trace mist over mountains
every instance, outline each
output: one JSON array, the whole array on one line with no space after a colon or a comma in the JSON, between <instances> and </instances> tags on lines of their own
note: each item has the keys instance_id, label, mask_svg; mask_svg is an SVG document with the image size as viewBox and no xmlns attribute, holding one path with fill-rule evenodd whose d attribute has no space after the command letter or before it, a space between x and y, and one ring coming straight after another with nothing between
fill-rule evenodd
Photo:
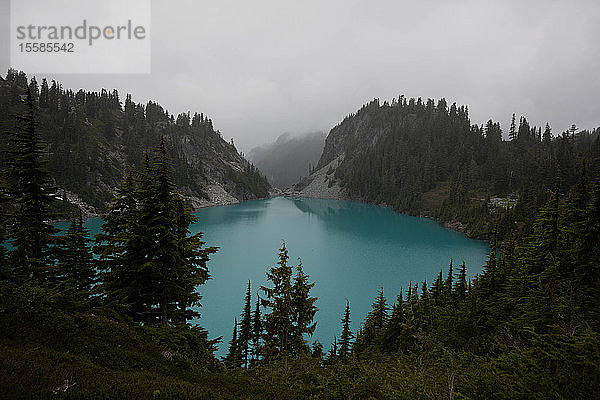
<instances>
[{"instance_id":1,"label":"mist over mountains","mask_svg":"<svg viewBox=\"0 0 600 400\"><path fill-rule=\"evenodd\" d=\"M247 155L248 159L264 174L272 185L279 188L287 188L309 174L309 169L317 164L322 153L325 141L325 134L320 131L296 135L288 132L281 135L272 143L253 148Z\"/></svg>"}]
</instances>

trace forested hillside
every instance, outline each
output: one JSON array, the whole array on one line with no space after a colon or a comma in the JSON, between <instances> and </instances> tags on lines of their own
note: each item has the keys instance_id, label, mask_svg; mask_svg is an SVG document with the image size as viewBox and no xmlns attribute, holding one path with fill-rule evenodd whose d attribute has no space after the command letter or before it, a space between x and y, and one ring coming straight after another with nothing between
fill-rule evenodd
<instances>
[{"instance_id":1,"label":"forested hillside","mask_svg":"<svg viewBox=\"0 0 600 400\"><path fill-rule=\"evenodd\" d=\"M164 136L167 152L173 163L175 184L188 203L195 207L205 205L229 203L268 196L269 185L266 180L237 150L232 144L225 142L213 126L212 120L200 113L182 113L175 116L151 100L145 105L133 103L130 93L123 100L117 91L84 92L64 89L59 82L36 81L35 77L28 78L23 72L9 70L5 80L0 81L0 146L7 146L7 133L15 129L15 119L10 116L23 113L22 98L26 87L30 87L36 108L37 128L42 139L52 184L57 188L57 196L66 203L77 204L88 213L99 213L105 210L116 189L130 166L138 169L142 167L145 150L155 145ZM68 204L63 204L62 209L69 209Z\"/></svg>"},{"instance_id":2,"label":"forested hillside","mask_svg":"<svg viewBox=\"0 0 600 400\"><path fill-rule=\"evenodd\" d=\"M234 325L228 355L222 362L213 356L214 346L223 338L212 338L206 330L189 322L201 300L202 286L210 277L210 258L218 249L205 244L202 233L190 234L190 226L196 219L177 191L166 139L161 138L146 151L139 170L129 169L109 203L100 233L92 241L83 225L81 213L75 212L68 230L60 232L50 222L56 200L47 169L48 153L38 129L37 102L28 87L3 151L0 227L0 393L7 398L77 398L231 399L244 398L285 399L403 399L426 398L453 399L595 399L600 397L600 184L595 165L572 151L565 160L581 165L570 184L563 183L567 176L558 167L537 213L538 199L526 196L517 200L532 223L530 230L512 223L501 236L499 219L491 226L491 250L483 273L468 281L465 263L452 263L431 283L411 283L408 288L381 287L367 316L353 315L349 302L340 318L339 333L330 350L311 340L320 301L311 294L315 283L299 264L291 264L285 243L280 247L278 265L266 267L266 283L254 298L249 281L246 292L239 295L244 307ZM364 321L357 333L349 329L351 318ZM550 139L550 146L574 138ZM385 298L396 295L393 305Z\"/></svg>"},{"instance_id":3,"label":"forested hillside","mask_svg":"<svg viewBox=\"0 0 600 400\"><path fill-rule=\"evenodd\" d=\"M470 120L467 107L447 104L444 98L436 103L401 97L390 104L374 100L346 118L329 133L317 168L326 173L328 186L340 186L349 198L388 205L401 212L434 217L467 231L473 236L489 238L495 222L501 234L508 232L509 226L517 222L519 232L531 233L534 214L545 201L556 177L560 178L561 192L565 193L577 180L578 174L584 163L590 174L597 174L600 169L600 151L599 130L590 131L574 129L555 135L548 124L543 127L531 126L525 117L518 119L514 116L508 134L510 140L503 140L503 133L499 123L490 120L483 126L473 125ZM301 190L310 183L310 178L297 187Z\"/></svg>"},{"instance_id":4,"label":"forested hillside","mask_svg":"<svg viewBox=\"0 0 600 400\"><path fill-rule=\"evenodd\" d=\"M327 352L317 341L309 348L307 342L295 340L297 331L310 333L313 307L320 304L307 295L313 285L299 268L298 273L305 285L297 286L298 276L293 281L285 246L281 249L279 266L268 270L269 279L277 271L279 294L265 293L270 301L290 299L291 310L274 308L271 316L278 315L279 326L263 327L258 308L250 319L250 283L246 294L239 329L234 331L226 361L230 367L247 368L250 376L258 370L278 383L287 382L294 390L281 390L282 397L299 398L375 398L408 399L420 398L513 399L518 398L591 399L600 397L600 313L600 179L591 179L586 169L581 169L576 181L567 193L561 193L562 181L556 177L541 210L531 218L534 222L530 234L518 235L514 229L507 232L502 251L497 228L493 228L490 253L483 273L469 280L465 263L450 263L433 282L413 282L406 288L392 287L379 288L368 316L352 315L349 302L340 318L339 334ZM277 357L273 357L272 337L281 338L287 336L289 349L278 347ZM350 330L351 318L362 320L358 332ZM247 325L250 335L236 334L243 331Z\"/></svg>"}]
</instances>

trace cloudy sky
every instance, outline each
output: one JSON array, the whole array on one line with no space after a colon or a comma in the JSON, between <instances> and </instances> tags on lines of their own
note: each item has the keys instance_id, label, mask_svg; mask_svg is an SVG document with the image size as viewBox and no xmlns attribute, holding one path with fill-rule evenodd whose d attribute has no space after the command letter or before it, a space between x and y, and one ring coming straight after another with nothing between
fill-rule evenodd
<instances>
[{"instance_id":1,"label":"cloudy sky","mask_svg":"<svg viewBox=\"0 0 600 400\"><path fill-rule=\"evenodd\" d=\"M298 133L319 130L328 131L343 118L373 98L390 99L404 93L406 97L445 98L450 102L468 105L474 123L482 123L491 118L501 121L505 130L513 112L525 116L536 126L549 121L556 133L575 123L582 128L600 127L600 2L596 0L519 0L388 1L270 0L235 1L151 0L152 74L129 75L93 74L52 75L68 88L94 90L104 87L132 93L135 102L154 99L174 113L190 110L207 113L226 139L232 137L243 151L271 140L286 131ZM1 42L0 68L5 71L10 64L7 40ZM10 20L1 12L2 35L8 38ZM8 0L0 0L5 11Z\"/></svg>"}]
</instances>

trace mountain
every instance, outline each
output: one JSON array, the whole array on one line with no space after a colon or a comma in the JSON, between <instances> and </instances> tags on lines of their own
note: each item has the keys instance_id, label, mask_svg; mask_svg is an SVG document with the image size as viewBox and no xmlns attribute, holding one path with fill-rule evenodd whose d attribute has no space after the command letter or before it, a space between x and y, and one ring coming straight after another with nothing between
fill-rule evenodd
<instances>
[{"instance_id":1,"label":"mountain","mask_svg":"<svg viewBox=\"0 0 600 400\"><path fill-rule=\"evenodd\" d=\"M548 398L596 399L600 397L600 245L599 133L573 130L553 138L549 129L531 128L525 118L511 126L511 142L503 141L499 124L489 121L485 128L470 124L467 108L402 99L389 105L372 102L331 131L317 170L295 188L340 196L390 204L401 210L435 210L438 219L459 218L472 229L492 222L515 234L502 245L494 236L484 271L468 280L467 265L449 262L445 278L442 269L433 282L411 283L406 287L381 286L356 335L350 330L351 310L347 299L339 336L326 354L318 340L309 348L306 334L314 332L313 314L322 306L310 291L319 282L291 263L284 241L276 267L266 267L267 284L253 314L249 280L240 324L233 315L234 326L228 357L221 363L213 354L222 337L211 339L208 331L187 321L200 296L197 286L210 277L207 261L216 248L203 248L202 234L187 231L193 219L169 184L165 140L167 133L174 163L201 161L203 177L216 177L221 169L223 184L242 197L268 187L263 177L247 161L236 171L233 144L229 151L203 115L173 117L151 103L137 110L128 96L123 110L115 92L53 98L40 89L36 112L31 94L35 88L26 92L27 110L20 109L19 104L27 80L14 73L8 83L1 80L0 112L18 117L2 122L9 131L20 121L18 135L2 136L3 177L10 177L11 191L0 190L1 205L10 212L0 212L0 393L6 398L288 399L391 398ZM161 133L159 155L136 191L130 175L95 242L95 258L80 217L58 237L48 223L50 194L40 158L46 157L50 166L62 162L70 175L53 173L55 182L76 183L86 174L100 194L99 182L109 182L102 163L119 172L113 161L135 156L137 147L154 138L152 131ZM204 183L180 165L176 171L179 189L204 193ZM331 217L337 211L324 204L312 208L319 216ZM62 140L74 147L72 153L57 145ZM379 267L366 259L365 269L372 272ZM53 140L40 147L39 135ZM203 154L188 143L208 147ZM298 208L307 208L302 199L295 199ZM36 130L32 113L38 115ZM360 245L366 252L369 242Z\"/></svg>"},{"instance_id":2,"label":"mountain","mask_svg":"<svg viewBox=\"0 0 600 400\"><path fill-rule=\"evenodd\" d=\"M275 142L261 146L253 148L247 156L269 180L273 185L279 188L286 188L297 182L303 177L307 176L310 169L316 165L322 152L325 138L323 132L314 132L297 136L287 133L280 135Z\"/></svg>"},{"instance_id":3,"label":"mountain","mask_svg":"<svg viewBox=\"0 0 600 400\"><path fill-rule=\"evenodd\" d=\"M535 213L547 199L550 188L565 194L574 185L583 169L587 169L589 176L596 176L600 170L600 128L593 131L569 131L557 136L552 135L550 126L532 127L525 117L512 124L509 134L513 140L503 140L500 124L489 120L484 127L472 124L466 106L449 105L443 98L436 103L432 100L407 99L402 96L390 103L375 99L347 117L330 131L315 171L293 187L289 193L302 196L349 199L390 206L401 212L435 218L474 237L487 238L495 227L501 235L509 231L515 223L523 233L530 233Z\"/></svg>"},{"instance_id":4,"label":"mountain","mask_svg":"<svg viewBox=\"0 0 600 400\"><path fill-rule=\"evenodd\" d=\"M232 143L227 143L213 127L212 120L202 114L181 113L177 116L171 114L156 102L150 101L145 105L134 103L128 93L123 104L117 91L90 92L66 90L56 80L48 84L44 78L39 86L34 77L29 81L23 72L10 70L5 79L0 82L0 145L7 146L8 133L15 128L16 120L11 117L23 112L21 99L27 86L33 92L37 105L37 128L46 147L48 169L64 209L77 205L88 215L102 212L112 197L113 192L130 166L141 171L145 152L158 144L161 136L165 138L168 153L174 172L174 179L178 190L190 205L195 208L209 205L234 203L269 196L270 185L257 169L241 155Z\"/></svg>"}]
</instances>

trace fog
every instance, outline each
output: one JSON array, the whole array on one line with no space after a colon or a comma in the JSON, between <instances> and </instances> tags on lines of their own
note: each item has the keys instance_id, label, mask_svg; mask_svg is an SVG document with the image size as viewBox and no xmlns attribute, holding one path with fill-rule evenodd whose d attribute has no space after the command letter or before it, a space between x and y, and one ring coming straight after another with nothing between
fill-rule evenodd
<instances>
[{"instance_id":1,"label":"fog","mask_svg":"<svg viewBox=\"0 0 600 400\"><path fill-rule=\"evenodd\" d=\"M431 98L468 105L473 123L483 123L490 118L500 121L506 134L512 113L525 116L535 125L550 123L556 134L574 123L583 129L600 126L600 39L600 4L597 0L541 1L371 1L230 1L154 0L152 4L152 73L143 75L80 74L48 76L63 82L65 88L97 90L102 87L118 89L124 100L126 92L132 93L135 102L157 101L173 113L190 110L208 114L225 139L233 138L242 151L273 140L283 132L328 131L346 116L373 98L384 100L399 96ZM8 2L3 0L0 12L1 36L9 38ZM2 39L0 65L3 72L10 66L8 40Z\"/></svg>"}]
</instances>

